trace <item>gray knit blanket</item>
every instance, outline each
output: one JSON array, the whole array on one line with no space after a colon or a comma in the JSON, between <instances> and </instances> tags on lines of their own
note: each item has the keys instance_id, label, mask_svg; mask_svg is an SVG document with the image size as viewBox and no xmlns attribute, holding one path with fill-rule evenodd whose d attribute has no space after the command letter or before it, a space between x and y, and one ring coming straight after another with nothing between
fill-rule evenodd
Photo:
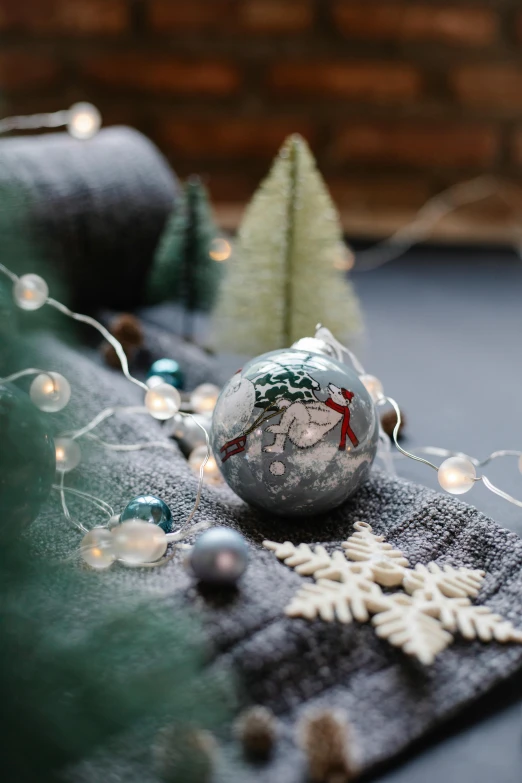
<instances>
[{"instance_id":1,"label":"gray knit blanket","mask_svg":"<svg viewBox=\"0 0 522 783\"><path fill-rule=\"evenodd\" d=\"M273 757L267 764L253 766L242 760L232 739L224 749L226 763L215 779L267 783L303 783L306 779L305 759L295 741L295 726L306 707L323 705L345 709L352 724L359 763L365 771L392 757L522 666L522 646L457 640L429 667L424 667L378 638L370 625L313 622L285 617L282 610L304 580L261 546L262 540L320 543L332 550L353 532L353 522L362 519L408 556L411 564L432 562L483 569L488 573L478 599L522 627L522 540L471 507L452 498L386 475L375 468L370 481L345 505L319 518L287 521L250 509L227 488L205 487L197 520L234 527L246 537L251 547L251 563L236 592L199 590L177 557L164 568L149 571L114 569L93 576L106 581L109 601L113 580L126 581L131 589L173 598L186 604L203 622L216 660L229 663L236 672L246 702L269 705L281 720L281 731ZM198 481L180 452L158 448L128 453L112 452L94 443L85 448L83 464L66 480L74 486L88 486L120 511L135 494L147 493L159 496L169 504L177 527L185 521L194 501ZM73 350L47 337L39 345L40 363L67 375L74 389L69 414L77 424L85 423L106 406L142 404L142 393L116 372L102 366L95 350ZM103 780L107 783L156 781L148 764L124 747L110 755L87 761L71 773L74 781ZM224 381L218 362L155 327L148 330L147 341L152 353L174 356L182 363L189 388L203 381ZM159 423L145 416L128 415L109 419L97 432L107 442L134 443L165 438ZM49 550L47 532L52 524L64 531L52 555L66 555L79 545L78 533L67 525L56 499L49 502L32 529L44 552ZM66 423L61 414L56 416L57 430Z\"/></svg>"}]
</instances>

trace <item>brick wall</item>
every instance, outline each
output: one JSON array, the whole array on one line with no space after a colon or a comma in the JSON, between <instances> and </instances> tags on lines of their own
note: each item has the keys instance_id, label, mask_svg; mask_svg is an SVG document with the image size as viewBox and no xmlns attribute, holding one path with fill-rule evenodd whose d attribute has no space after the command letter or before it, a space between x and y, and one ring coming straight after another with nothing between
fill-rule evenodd
<instances>
[{"instance_id":1,"label":"brick wall","mask_svg":"<svg viewBox=\"0 0 522 783\"><path fill-rule=\"evenodd\" d=\"M343 210L415 209L430 195L455 182L487 171L522 181L522 8L520 0L0 0L0 96L2 114L57 109L82 98L98 104L107 123L124 122L137 126L158 143L181 176L197 171L206 174L216 203L242 202L249 197L285 136L295 130L308 138L338 203Z\"/></svg>"}]
</instances>

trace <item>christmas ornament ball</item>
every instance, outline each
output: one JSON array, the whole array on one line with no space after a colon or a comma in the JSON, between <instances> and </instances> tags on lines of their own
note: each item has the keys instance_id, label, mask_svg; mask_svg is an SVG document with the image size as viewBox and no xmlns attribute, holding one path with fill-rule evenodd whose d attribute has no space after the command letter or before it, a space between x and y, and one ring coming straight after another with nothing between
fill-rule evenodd
<instances>
[{"instance_id":1,"label":"christmas ornament ball","mask_svg":"<svg viewBox=\"0 0 522 783\"><path fill-rule=\"evenodd\" d=\"M167 358L163 358L155 361L151 366L146 379L155 378L161 379L161 381L170 385L178 389L183 389L184 377L180 367L176 360Z\"/></svg>"},{"instance_id":2,"label":"christmas ornament ball","mask_svg":"<svg viewBox=\"0 0 522 783\"><path fill-rule=\"evenodd\" d=\"M252 505L283 516L311 515L328 511L340 505L367 479L377 450L379 425L375 407L370 395L353 369L332 357L308 349L292 348L270 352L252 360L225 385L215 406L211 435L212 448L225 480L240 497Z\"/></svg>"},{"instance_id":3,"label":"christmas ornament ball","mask_svg":"<svg viewBox=\"0 0 522 783\"><path fill-rule=\"evenodd\" d=\"M45 417L33 404L28 395L9 383L2 383L0 387L0 506L5 522L0 538L27 526L36 518L41 506L48 497L55 475L56 464L54 442Z\"/></svg>"},{"instance_id":4,"label":"christmas ornament ball","mask_svg":"<svg viewBox=\"0 0 522 783\"><path fill-rule=\"evenodd\" d=\"M190 553L189 564L194 576L202 581L226 584L235 584L245 571L248 563L248 546L242 535L232 529L221 526L216 526L204 532L196 541Z\"/></svg>"},{"instance_id":5,"label":"christmas ornament ball","mask_svg":"<svg viewBox=\"0 0 522 783\"><path fill-rule=\"evenodd\" d=\"M157 497L149 495L144 495L133 498L127 505L123 511L120 518L121 523L133 519L138 519L160 527L166 533L172 532L172 514L170 508L164 501Z\"/></svg>"}]
</instances>

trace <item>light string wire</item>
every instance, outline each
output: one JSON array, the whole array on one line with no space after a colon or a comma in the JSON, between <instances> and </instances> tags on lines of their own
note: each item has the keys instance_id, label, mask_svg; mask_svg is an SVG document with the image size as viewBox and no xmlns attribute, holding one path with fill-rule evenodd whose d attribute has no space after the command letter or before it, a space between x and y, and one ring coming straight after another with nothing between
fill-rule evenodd
<instances>
[{"instance_id":1,"label":"light string wire","mask_svg":"<svg viewBox=\"0 0 522 783\"><path fill-rule=\"evenodd\" d=\"M404 449L399 443L398 438L402 422L402 416L398 403L392 398L380 392L374 401L376 406L391 405L396 415L396 421L392 435L393 443L400 454L392 455L385 446L386 454L379 454L385 463L401 456L426 465L439 473L439 467L432 462ZM452 457L462 457L468 460L476 467L484 467L497 459L504 457L517 457L522 460L522 451L505 449L494 451L481 461L462 452L452 451L435 447L419 447L416 451L429 455L447 458ZM333 350L335 357L342 361L341 352L345 352L350 358L356 372L363 382L366 374L362 365L353 352L338 342L328 329L317 323L315 337L327 343ZM496 486L485 474L473 478L473 482L482 482L487 489L517 507L522 508L522 502L508 493ZM389 444L391 439L383 432L381 423L379 423L379 435L382 443Z\"/></svg>"},{"instance_id":2,"label":"light string wire","mask_svg":"<svg viewBox=\"0 0 522 783\"><path fill-rule=\"evenodd\" d=\"M418 243L428 238L437 224L445 217L461 207L482 201L494 196L498 197L510 210L513 218L512 226L522 235L519 224L522 213L522 209L516 205L513 193L517 192L522 201L522 189L512 183L500 181L493 177L482 176L455 185L430 198L418 211L411 221L397 229L392 235L366 249L358 251L355 255L355 271L370 271L397 259ZM520 257L522 253L521 243L517 242L514 248Z\"/></svg>"},{"instance_id":3,"label":"light string wire","mask_svg":"<svg viewBox=\"0 0 522 783\"><path fill-rule=\"evenodd\" d=\"M160 441L153 441L136 444L111 444L90 433L101 423L117 413L133 413L138 414L149 413L144 406L113 406L102 411L80 429L62 433L62 437L68 436L73 440L85 436L97 441L106 448L117 451L131 451L160 446L171 450L175 450L171 443ZM44 303L52 307L73 320L84 323L95 328L114 349L119 359L122 371L126 379L147 392L149 388L146 384L133 377L130 372L126 355L120 342L100 323L90 316L77 313L51 297L46 297ZM204 435L206 454L199 468L198 482L196 496L193 506L187 518L178 531L165 535L168 543L178 542L200 529L208 526L207 522L189 526L200 505L204 480L204 469L210 457L210 441L205 427L190 413L178 411L180 416L192 418ZM88 493L65 487L65 474L62 470L59 485L53 485L53 489L59 492L64 515L69 522L86 535L90 530L82 523L72 518L66 500L65 493L68 492L91 503L107 513L112 509L108 503ZM2 382L12 381L30 374L50 374L46 371L42 371L32 368L28 368L1 379ZM175 554L175 546L172 553L153 563L142 563L135 567L156 567L169 561ZM15 284L19 281L19 277L4 265L0 263L0 271ZM127 563L123 563L128 567L134 567Z\"/></svg>"},{"instance_id":4,"label":"light string wire","mask_svg":"<svg viewBox=\"0 0 522 783\"><path fill-rule=\"evenodd\" d=\"M0 134L6 133L15 130L33 130L41 128L55 128L64 126L69 123L71 114L69 110L60 110L55 112L45 113L39 113L31 115L24 115L7 117L0 120Z\"/></svg>"}]
</instances>

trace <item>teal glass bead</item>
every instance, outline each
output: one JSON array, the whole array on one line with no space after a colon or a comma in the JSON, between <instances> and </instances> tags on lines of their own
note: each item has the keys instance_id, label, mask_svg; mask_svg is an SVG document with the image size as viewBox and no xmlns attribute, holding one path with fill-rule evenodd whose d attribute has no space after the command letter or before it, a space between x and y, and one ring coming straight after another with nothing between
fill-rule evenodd
<instances>
[{"instance_id":1,"label":"teal glass bead","mask_svg":"<svg viewBox=\"0 0 522 783\"><path fill-rule=\"evenodd\" d=\"M161 378L163 382L173 386L178 389L182 389L184 384L184 377L178 362L173 359L163 358L153 362L146 378L157 377Z\"/></svg>"},{"instance_id":2,"label":"teal glass bead","mask_svg":"<svg viewBox=\"0 0 522 783\"><path fill-rule=\"evenodd\" d=\"M56 467L54 442L45 417L33 404L28 395L10 383L0 384L0 506L5 523L0 532L0 538L5 538L9 534L29 525L36 517L42 505L48 497L55 474Z\"/></svg>"},{"instance_id":3,"label":"teal glass bead","mask_svg":"<svg viewBox=\"0 0 522 783\"><path fill-rule=\"evenodd\" d=\"M169 506L162 500L154 496L149 496L145 495L136 497L128 503L121 515L120 522L131 519L139 519L157 525L166 533L172 532L172 516Z\"/></svg>"}]
</instances>

